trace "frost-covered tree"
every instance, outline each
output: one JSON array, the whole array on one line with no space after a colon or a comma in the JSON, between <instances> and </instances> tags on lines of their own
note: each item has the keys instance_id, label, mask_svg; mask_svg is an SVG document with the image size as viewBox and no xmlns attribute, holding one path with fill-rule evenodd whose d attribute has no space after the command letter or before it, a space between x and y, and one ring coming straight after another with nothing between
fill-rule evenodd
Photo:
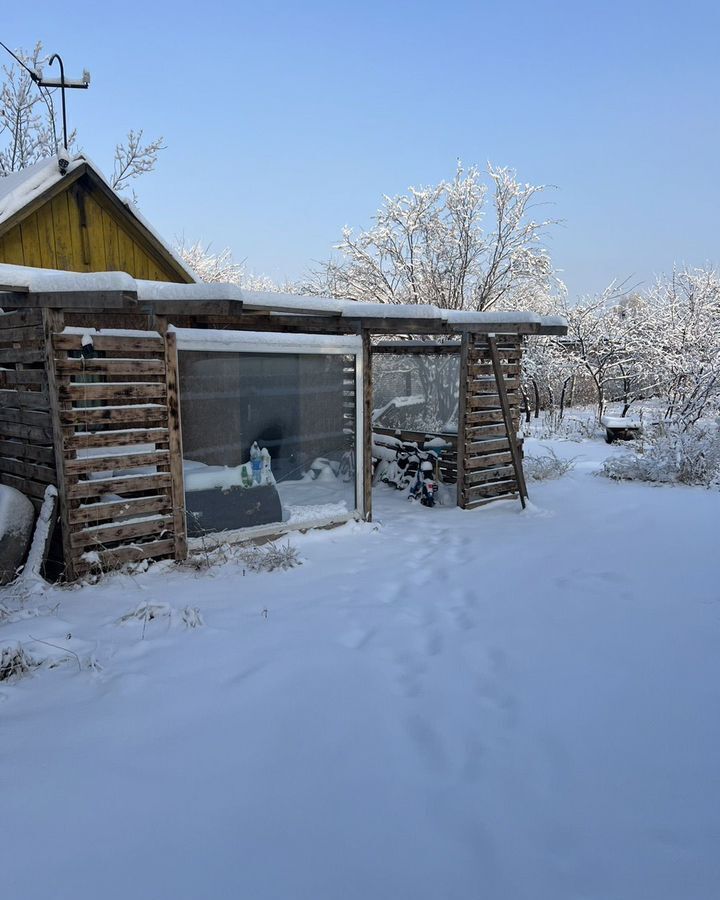
<instances>
[{"instance_id":1,"label":"frost-covered tree","mask_svg":"<svg viewBox=\"0 0 720 900\"><path fill-rule=\"evenodd\" d=\"M28 70L40 73L49 56L44 53L42 44L38 42L30 54L18 49L15 54L24 64L11 63L3 66L3 79L0 88L0 177L22 169L57 153L60 148L55 100L57 89L40 88L33 80ZM162 138L144 142L142 129L134 130L130 129L125 140L116 145L111 184L116 191L126 189L134 179L153 170L159 153L163 148ZM68 136L69 152L77 151L77 134L74 129Z\"/></svg>"},{"instance_id":2,"label":"frost-covered tree","mask_svg":"<svg viewBox=\"0 0 720 900\"><path fill-rule=\"evenodd\" d=\"M251 272L246 272L243 265L234 261L231 250L227 247L215 253L209 244L199 241L187 243L183 240L176 245L176 251L183 260L199 277L201 281L209 283L227 283L236 284L247 290L290 293L295 293L295 287L291 282L279 285L266 275L257 275Z\"/></svg>"},{"instance_id":3,"label":"frost-covered tree","mask_svg":"<svg viewBox=\"0 0 720 900\"><path fill-rule=\"evenodd\" d=\"M532 216L544 187L521 183L510 169L488 166L486 182L478 168L458 166L453 178L431 187L411 188L406 195L385 198L369 229L355 233L347 226L336 249L340 254L323 265L303 288L314 293L385 303L431 303L449 309L485 310L494 307L532 307L534 294L546 292L554 276L550 259L541 242L545 231L553 220Z\"/></svg>"}]
</instances>

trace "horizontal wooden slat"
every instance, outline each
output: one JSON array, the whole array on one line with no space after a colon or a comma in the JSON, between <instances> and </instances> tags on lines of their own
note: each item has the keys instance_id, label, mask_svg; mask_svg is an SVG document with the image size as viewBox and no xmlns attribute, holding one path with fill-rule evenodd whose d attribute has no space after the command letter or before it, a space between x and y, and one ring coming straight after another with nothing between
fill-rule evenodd
<instances>
[{"instance_id":1,"label":"horizontal wooden slat","mask_svg":"<svg viewBox=\"0 0 720 900\"><path fill-rule=\"evenodd\" d=\"M30 460L11 458L0 456L0 471L47 484L55 484L57 479L55 469Z\"/></svg>"},{"instance_id":2,"label":"horizontal wooden slat","mask_svg":"<svg viewBox=\"0 0 720 900\"><path fill-rule=\"evenodd\" d=\"M131 540L152 535L162 539L167 534L172 532L173 515L167 515L150 518L143 521L120 524L103 525L77 531L71 533L71 544L74 548L96 546L106 546L111 543Z\"/></svg>"},{"instance_id":3,"label":"horizontal wooden slat","mask_svg":"<svg viewBox=\"0 0 720 900\"><path fill-rule=\"evenodd\" d=\"M170 473L162 472L153 474L83 481L67 484L67 495L71 498L78 498L98 496L105 493L110 493L122 496L128 493L133 493L143 491L158 491L170 487L171 481Z\"/></svg>"},{"instance_id":4,"label":"horizontal wooden slat","mask_svg":"<svg viewBox=\"0 0 720 900\"><path fill-rule=\"evenodd\" d=\"M4 328L0 328L0 346L10 343L19 343L26 344L29 342L40 342L44 336L42 326L23 326L25 327Z\"/></svg>"},{"instance_id":5,"label":"horizontal wooden slat","mask_svg":"<svg viewBox=\"0 0 720 900\"><path fill-rule=\"evenodd\" d=\"M9 385L37 385L43 387L47 387L47 377L44 369L38 368L36 369L12 369L0 370L0 386L5 387Z\"/></svg>"},{"instance_id":6,"label":"horizontal wooden slat","mask_svg":"<svg viewBox=\"0 0 720 900\"><path fill-rule=\"evenodd\" d=\"M499 423L480 426L476 426L466 431L466 441L473 442L487 440L494 437L506 436L506 430L504 424Z\"/></svg>"},{"instance_id":7,"label":"horizontal wooden slat","mask_svg":"<svg viewBox=\"0 0 720 900\"><path fill-rule=\"evenodd\" d=\"M494 377L471 377L468 382L468 391L470 395L474 395L486 393L497 393L497 383ZM517 377L505 377L504 382L508 390L520 388L520 379Z\"/></svg>"},{"instance_id":8,"label":"horizontal wooden slat","mask_svg":"<svg viewBox=\"0 0 720 900\"><path fill-rule=\"evenodd\" d=\"M49 411L25 409L17 409L0 407L0 422L5 422L37 426L48 427L51 425L51 417ZM4 432L0 424L0 435Z\"/></svg>"},{"instance_id":9,"label":"horizontal wooden slat","mask_svg":"<svg viewBox=\"0 0 720 900\"><path fill-rule=\"evenodd\" d=\"M490 376L494 377L494 371L491 361L486 362L479 362L469 365L469 373L474 376ZM507 377L512 377L520 375L521 371L521 365L514 363L504 363L502 366L503 374Z\"/></svg>"},{"instance_id":10,"label":"horizontal wooden slat","mask_svg":"<svg viewBox=\"0 0 720 900\"><path fill-rule=\"evenodd\" d=\"M497 497L492 497L480 498L476 500L468 500L465 504L465 509L468 510L476 509L498 501L499 500L507 500L516 499L519 497L517 490Z\"/></svg>"},{"instance_id":11,"label":"horizontal wooden slat","mask_svg":"<svg viewBox=\"0 0 720 900\"><path fill-rule=\"evenodd\" d=\"M162 401L166 395L166 389L164 383L117 383L103 382L101 383L60 383L58 391L60 398L76 401L121 400Z\"/></svg>"},{"instance_id":12,"label":"horizontal wooden slat","mask_svg":"<svg viewBox=\"0 0 720 900\"><path fill-rule=\"evenodd\" d=\"M141 516L156 513L171 513L172 509L171 498L167 495L160 496L133 498L90 504L70 508L68 512L70 524L81 524L100 523L108 521L120 521L124 518Z\"/></svg>"},{"instance_id":13,"label":"horizontal wooden slat","mask_svg":"<svg viewBox=\"0 0 720 900\"><path fill-rule=\"evenodd\" d=\"M466 424L469 426L475 426L492 423L503 422L503 416L501 408L491 409L469 411L466 415Z\"/></svg>"},{"instance_id":14,"label":"horizontal wooden slat","mask_svg":"<svg viewBox=\"0 0 720 900\"><path fill-rule=\"evenodd\" d=\"M151 452L119 454L101 456L83 457L66 460L65 465L66 472L74 474L107 471L115 469L119 470L158 465L167 465L169 461L169 450L164 450Z\"/></svg>"},{"instance_id":15,"label":"horizontal wooden slat","mask_svg":"<svg viewBox=\"0 0 720 900\"><path fill-rule=\"evenodd\" d=\"M471 486L495 480L503 480L514 475L514 470L512 465L508 465L484 469L474 470L466 473L465 478L465 482L467 486Z\"/></svg>"},{"instance_id":16,"label":"horizontal wooden slat","mask_svg":"<svg viewBox=\"0 0 720 900\"><path fill-rule=\"evenodd\" d=\"M508 448L509 444L506 434L505 437L498 439L490 439L466 444L466 453L470 458L489 453L500 451Z\"/></svg>"},{"instance_id":17,"label":"horizontal wooden slat","mask_svg":"<svg viewBox=\"0 0 720 900\"><path fill-rule=\"evenodd\" d=\"M48 447L38 446L25 441L18 441L4 440L0 439L0 455L22 459L28 459L43 463L54 464L54 451L52 447Z\"/></svg>"},{"instance_id":18,"label":"horizontal wooden slat","mask_svg":"<svg viewBox=\"0 0 720 900\"><path fill-rule=\"evenodd\" d=\"M464 490L464 495L467 500L472 500L497 496L505 494L517 492L517 485L515 479L514 478L478 485Z\"/></svg>"},{"instance_id":19,"label":"horizontal wooden slat","mask_svg":"<svg viewBox=\"0 0 720 900\"><path fill-rule=\"evenodd\" d=\"M47 444L51 446L53 439L53 434L51 426L36 426L13 422L3 421L0 415L0 438L9 438L18 439L23 441L34 442L43 445Z\"/></svg>"},{"instance_id":20,"label":"horizontal wooden slat","mask_svg":"<svg viewBox=\"0 0 720 900\"><path fill-rule=\"evenodd\" d=\"M0 388L0 408L14 408L33 409L40 410L49 409L49 400L47 390L29 390Z\"/></svg>"},{"instance_id":21,"label":"horizontal wooden slat","mask_svg":"<svg viewBox=\"0 0 720 900\"><path fill-rule=\"evenodd\" d=\"M145 543L138 543L130 546L113 548L96 552L100 559L100 563L103 568L112 568L130 562L138 562L144 559L157 558L174 554L175 539L158 540ZM79 571L91 569L92 565L82 560L79 553L77 567Z\"/></svg>"},{"instance_id":22,"label":"horizontal wooden slat","mask_svg":"<svg viewBox=\"0 0 720 900\"><path fill-rule=\"evenodd\" d=\"M0 329L33 325L37 325L42 323L42 311L35 309L21 309L10 312L0 313Z\"/></svg>"},{"instance_id":23,"label":"horizontal wooden slat","mask_svg":"<svg viewBox=\"0 0 720 900\"><path fill-rule=\"evenodd\" d=\"M86 449L106 447L126 447L141 444L163 444L168 442L169 438L168 428L141 428L137 429L125 429L117 430L80 432L67 436L64 441L65 449Z\"/></svg>"},{"instance_id":24,"label":"horizontal wooden slat","mask_svg":"<svg viewBox=\"0 0 720 900\"><path fill-rule=\"evenodd\" d=\"M44 349L36 348L38 349L0 349L0 365L15 364L30 364L43 362L45 358Z\"/></svg>"},{"instance_id":25,"label":"horizontal wooden slat","mask_svg":"<svg viewBox=\"0 0 720 900\"><path fill-rule=\"evenodd\" d=\"M167 409L165 405L149 405L96 407L90 408L76 408L60 411L61 423L69 425L129 424L148 425L167 421Z\"/></svg>"},{"instance_id":26,"label":"horizontal wooden slat","mask_svg":"<svg viewBox=\"0 0 720 900\"><path fill-rule=\"evenodd\" d=\"M158 337L130 337L99 334L101 335L91 335L93 348L98 351L127 351L157 354L164 352L164 341ZM66 334L62 333L52 335L53 346L57 350L80 350L82 346L83 334Z\"/></svg>"},{"instance_id":27,"label":"horizontal wooden slat","mask_svg":"<svg viewBox=\"0 0 720 900\"><path fill-rule=\"evenodd\" d=\"M56 367L58 372L63 373L110 375L163 375L165 371L165 363L163 359L103 358L81 359L77 358L56 359Z\"/></svg>"},{"instance_id":28,"label":"horizontal wooden slat","mask_svg":"<svg viewBox=\"0 0 720 900\"><path fill-rule=\"evenodd\" d=\"M30 479L21 477L4 472L0 472L0 482L15 488L30 497L40 500L44 499L47 484Z\"/></svg>"},{"instance_id":29,"label":"horizontal wooden slat","mask_svg":"<svg viewBox=\"0 0 720 900\"><path fill-rule=\"evenodd\" d=\"M474 396L467 396L466 405L470 410L478 409L501 408L500 399L497 394L486 394L488 395Z\"/></svg>"},{"instance_id":30,"label":"horizontal wooden slat","mask_svg":"<svg viewBox=\"0 0 720 900\"><path fill-rule=\"evenodd\" d=\"M495 467L502 465L510 464L513 460L509 450L506 452L501 452L479 456L472 457L466 460L465 465L465 470Z\"/></svg>"}]
</instances>

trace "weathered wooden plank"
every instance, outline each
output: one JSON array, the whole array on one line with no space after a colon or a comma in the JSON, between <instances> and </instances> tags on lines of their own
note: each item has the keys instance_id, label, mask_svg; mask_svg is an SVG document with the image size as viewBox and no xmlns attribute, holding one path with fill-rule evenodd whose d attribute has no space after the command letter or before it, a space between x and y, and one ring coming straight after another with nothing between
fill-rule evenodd
<instances>
[{"instance_id":1,"label":"weathered wooden plank","mask_svg":"<svg viewBox=\"0 0 720 900\"><path fill-rule=\"evenodd\" d=\"M461 346L459 364L459 388L458 411L458 442L456 466L457 478L457 489L456 502L459 507L464 508L463 490L466 468L466 456L465 443L467 428L467 419L470 409L468 405L467 376L469 361L469 351L471 339L470 334L464 333L461 338Z\"/></svg>"},{"instance_id":2,"label":"weathered wooden plank","mask_svg":"<svg viewBox=\"0 0 720 900\"><path fill-rule=\"evenodd\" d=\"M175 538L175 559L186 559L188 553L185 505L185 493L183 461L180 400L179 395L179 372L176 334L167 329L167 320L158 319L165 338L165 357L167 400L169 443L169 471L171 478L171 483L174 521L173 525Z\"/></svg>"},{"instance_id":3,"label":"weathered wooden plank","mask_svg":"<svg viewBox=\"0 0 720 900\"><path fill-rule=\"evenodd\" d=\"M471 377L468 384L468 389L474 396L489 393L493 393L497 394L497 384L494 376L484 376L480 377ZM520 388L520 379L516 377L504 377L506 389L512 390Z\"/></svg>"},{"instance_id":4,"label":"weathered wooden plank","mask_svg":"<svg viewBox=\"0 0 720 900\"><path fill-rule=\"evenodd\" d=\"M505 424L507 432L517 484L523 509L526 505L525 499L528 495L519 451L516 440L515 426L510 405L506 383L503 374L498 351L494 336L488 335L488 341L504 415Z\"/></svg>"},{"instance_id":5,"label":"weathered wooden plank","mask_svg":"<svg viewBox=\"0 0 720 900\"><path fill-rule=\"evenodd\" d=\"M24 327L35 325L42 324L42 314L40 310L32 309L22 309L9 312L0 313L0 329L4 330L9 328ZM2 298L0 295L0 302Z\"/></svg>"},{"instance_id":6,"label":"weathered wooden plank","mask_svg":"<svg viewBox=\"0 0 720 900\"><path fill-rule=\"evenodd\" d=\"M465 500L471 500L500 496L505 494L517 492L517 483L515 478L481 484L465 490Z\"/></svg>"},{"instance_id":7,"label":"weathered wooden plank","mask_svg":"<svg viewBox=\"0 0 720 900\"><path fill-rule=\"evenodd\" d=\"M52 268L57 268L70 271L74 268L73 257L71 227L68 209L68 193L64 192L52 199L50 204L54 227L56 262Z\"/></svg>"},{"instance_id":8,"label":"weathered wooden plank","mask_svg":"<svg viewBox=\"0 0 720 900\"><path fill-rule=\"evenodd\" d=\"M80 498L99 496L105 493L112 493L122 496L129 493L145 491L157 492L171 487L171 473L161 472L152 474L82 481L68 485L68 496L74 498Z\"/></svg>"},{"instance_id":9,"label":"weathered wooden plank","mask_svg":"<svg viewBox=\"0 0 720 900\"><path fill-rule=\"evenodd\" d=\"M33 444L23 440L6 440L0 439L0 454L7 457L11 457L19 459L27 459L54 466L54 451L52 447L40 446Z\"/></svg>"},{"instance_id":10,"label":"weathered wooden plank","mask_svg":"<svg viewBox=\"0 0 720 900\"><path fill-rule=\"evenodd\" d=\"M165 404L147 404L141 405L76 408L61 411L61 420L63 425L82 425L86 426L104 424L136 424L140 426L149 426L167 421L167 408Z\"/></svg>"},{"instance_id":11,"label":"weathered wooden plank","mask_svg":"<svg viewBox=\"0 0 720 900\"><path fill-rule=\"evenodd\" d=\"M103 358L81 359L74 358L72 359L58 359L56 368L58 372L65 374L82 374L123 375L155 375L164 376L165 370L164 360L158 359L135 359Z\"/></svg>"},{"instance_id":12,"label":"weathered wooden plank","mask_svg":"<svg viewBox=\"0 0 720 900\"><path fill-rule=\"evenodd\" d=\"M476 500L468 501L466 505L466 509L470 510L482 507L500 500L512 500L517 499L518 495L517 490L497 497L481 498Z\"/></svg>"},{"instance_id":13,"label":"weathered wooden plank","mask_svg":"<svg viewBox=\"0 0 720 900\"><path fill-rule=\"evenodd\" d=\"M56 484L56 473L55 469L43 465L36 462L23 459L0 457L0 471L6 472L11 474L46 484Z\"/></svg>"},{"instance_id":14,"label":"weathered wooden plank","mask_svg":"<svg viewBox=\"0 0 720 900\"><path fill-rule=\"evenodd\" d=\"M469 410L484 409L501 409L501 404L499 395L495 394L486 394L478 396L469 396L467 399L467 406Z\"/></svg>"},{"instance_id":15,"label":"weathered wooden plank","mask_svg":"<svg viewBox=\"0 0 720 900\"><path fill-rule=\"evenodd\" d=\"M43 309L47 308L70 309L125 309L129 310L138 309L137 299L134 292L118 290L89 290L85 291L68 291L34 292L21 295L13 294L12 307Z\"/></svg>"},{"instance_id":16,"label":"weathered wooden plank","mask_svg":"<svg viewBox=\"0 0 720 900\"><path fill-rule=\"evenodd\" d=\"M72 509L70 513L70 520L73 525L90 524L98 524L109 521L120 522L125 518L142 516L155 513L164 513L169 515L172 511L173 507L170 497L166 494L161 496L133 498L81 505Z\"/></svg>"},{"instance_id":17,"label":"weathered wooden plank","mask_svg":"<svg viewBox=\"0 0 720 900\"><path fill-rule=\"evenodd\" d=\"M102 400L136 400L160 402L165 400L166 394L166 388L164 383L116 382L90 383L86 382L60 384L59 395L64 398L76 401L92 402Z\"/></svg>"},{"instance_id":18,"label":"weathered wooden plank","mask_svg":"<svg viewBox=\"0 0 720 900\"><path fill-rule=\"evenodd\" d=\"M143 353L151 353L160 358L164 352L164 344L161 338L153 336L144 337L107 335L91 335L94 349L101 351L123 351ZM78 350L82 349L83 334L65 334L61 333L53 335L53 344L56 350Z\"/></svg>"},{"instance_id":19,"label":"weathered wooden plank","mask_svg":"<svg viewBox=\"0 0 720 900\"><path fill-rule=\"evenodd\" d=\"M8 327L0 329L0 346L13 343L39 343L43 337L42 326L30 325L26 326Z\"/></svg>"},{"instance_id":20,"label":"weathered wooden plank","mask_svg":"<svg viewBox=\"0 0 720 900\"><path fill-rule=\"evenodd\" d=\"M99 559L101 568L108 569L132 562L138 562L144 559L157 558L173 555L175 543L173 538L165 540L134 544L130 546L113 548L101 551L93 552L93 559L96 555ZM88 571L93 567L92 563L82 559L82 553L76 552L75 565L79 571Z\"/></svg>"},{"instance_id":21,"label":"weathered wooden plank","mask_svg":"<svg viewBox=\"0 0 720 900\"><path fill-rule=\"evenodd\" d=\"M0 349L0 365L13 364L32 364L44 362L45 356L44 352L41 348L26 349Z\"/></svg>"},{"instance_id":22,"label":"weathered wooden plank","mask_svg":"<svg viewBox=\"0 0 720 900\"><path fill-rule=\"evenodd\" d=\"M18 439L22 441L33 442L40 444L52 444L53 436L53 429L49 426L35 426L14 422L3 421L0 414L0 437Z\"/></svg>"},{"instance_id":23,"label":"weathered wooden plank","mask_svg":"<svg viewBox=\"0 0 720 900\"><path fill-rule=\"evenodd\" d=\"M28 386L35 385L45 388L47 391L47 378L44 369L39 368L35 369L5 370L0 370L0 386L4 387L9 385L13 386L20 385Z\"/></svg>"},{"instance_id":24,"label":"weathered wooden plank","mask_svg":"<svg viewBox=\"0 0 720 900\"><path fill-rule=\"evenodd\" d=\"M65 466L67 472L78 474L116 470L123 470L135 468L162 465L167 465L169 461L169 450L159 450L154 452L128 453L100 456L78 457L72 459L66 459Z\"/></svg>"},{"instance_id":25,"label":"weathered wooden plank","mask_svg":"<svg viewBox=\"0 0 720 900\"><path fill-rule=\"evenodd\" d=\"M506 435L500 439L494 439L484 440L465 444L466 454L474 458L483 454L492 453L502 450L509 450L509 443Z\"/></svg>"},{"instance_id":26,"label":"weathered wooden plank","mask_svg":"<svg viewBox=\"0 0 720 900\"><path fill-rule=\"evenodd\" d=\"M43 309L43 326L45 342L44 352L48 381L48 387L51 400L50 410L56 473L56 483L58 491L58 514L66 575L71 580L75 577L70 540L69 506L67 477L64 466L63 447L63 435L60 419L61 405L57 395L58 384L54 363L54 353L52 343L52 336L55 331L60 331L64 326L63 311L51 309Z\"/></svg>"},{"instance_id":27,"label":"weathered wooden plank","mask_svg":"<svg viewBox=\"0 0 720 900\"><path fill-rule=\"evenodd\" d=\"M0 388L0 409L17 409L40 410L49 409L49 399L47 390L29 390Z\"/></svg>"},{"instance_id":28,"label":"weathered wooden plank","mask_svg":"<svg viewBox=\"0 0 720 900\"><path fill-rule=\"evenodd\" d=\"M362 392L363 414L363 435L356 435L356 440L362 440L362 472L363 506L362 511L365 521L372 521L372 479L373 475L372 462L372 415L373 409L372 394L372 352L370 336L367 332L363 332L362 338L363 352L363 377Z\"/></svg>"},{"instance_id":29,"label":"weathered wooden plank","mask_svg":"<svg viewBox=\"0 0 720 900\"><path fill-rule=\"evenodd\" d=\"M0 483L13 487L31 498L42 501L44 497L47 484L28 479L4 472L0 472ZM39 504L33 504L38 508Z\"/></svg>"},{"instance_id":30,"label":"weathered wooden plank","mask_svg":"<svg viewBox=\"0 0 720 900\"><path fill-rule=\"evenodd\" d=\"M466 434L466 440L471 443L478 441L483 441L495 437L504 436L506 432L503 423L492 424L477 426L467 429Z\"/></svg>"},{"instance_id":31,"label":"weathered wooden plank","mask_svg":"<svg viewBox=\"0 0 720 900\"><path fill-rule=\"evenodd\" d=\"M0 407L0 422L6 422L10 423L44 427L50 426L52 421L50 411L37 410L21 408L12 408ZM2 429L0 426L0 433Z\"/></svg>"},{"instance_id":32,"label":"weathered wooden plank","mask_svg":"<svg viewBox=\"0 0 720 900\"><path fill-rule=\"evenodd\" d=\"M159 515L139 521L122 524L111 523L106 525L92 526L88 528L74 531L71 536L72 548L103 547L116 542L132 540L141 537L153 536L161 540L172 533L173 515Z\"/></svg>"},{"instance_id":33,"label":"weathered wooden plank","mask_svg":"<svg viewBox=\"0 0 720 900\"><path fill-rule=\"evenodd\" d=\"M141 444L167 444L169 440L169 429L165 428L147 428L98 431L77 432L65 438L65 448L70 449L85 449L107 447L126 447Z\"/></svg>"},{"instance_id":34,"label":"weathered wooden plank","mask_svg":"<svg viewBox=\"0 0 720 900\"><path fill-rule=\"evenodd\" d=\"M42 259L40 245L40 240L37 223L37 219L35 215L31 215L19 224L22 236L24 263L26 266L42 268Z\"/></svg>"},{"instance_id":35,"label":"weathered wooden plank","mask_svg":"<svg viewBox=\"0 0 720 900\"><path fill-rule=\"evenodd\" d=\"M484 468L490 468L512 463L512 457L509 448L504 452L498 452L470 458L466 461L466 469L473 470Z\"/></svg>"},{"instance_id":36,"label":"weathered wooden plank","mask_svg":"<svg viewBox=\"0 0 720 900\"><path fill-rule=\"evenodd\" d=\"M467 472L465 477L466 485L466 489L478 484L484 483L489 481L504 480L514 475L514 470L512 464L502 466L498 466L486 469L480 469Z\"/></svg>"}]
</instances>

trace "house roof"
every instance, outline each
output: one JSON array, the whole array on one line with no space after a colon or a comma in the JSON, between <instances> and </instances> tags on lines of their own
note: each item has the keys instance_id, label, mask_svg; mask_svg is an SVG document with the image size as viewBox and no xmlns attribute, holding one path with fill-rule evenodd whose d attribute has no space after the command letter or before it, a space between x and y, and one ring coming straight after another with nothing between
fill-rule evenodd
<instances>
[{"instance_id":1,"label":"house roof","mask_svg":"<svg viewBox=\"0 0 720 900\"><path fill-rule=\"evenodd\" d=\"M122 295L128 302L183 306L188 314L192 314L194 305L217 303L229 304L237 310L275 315L321 316L363 323L371 329L375 322L380 331L382 321L392 330L398 330L406 322L426 327L429 332L434 324L457 331L467 330L508 332L558 334L566 334L567 324L561 316L541 316L531 311L498 311L482 312L447 310L430 304L426 305L368 303L341 299L270 292L247 291L234 284L210 283L181 284L136 279L123 272L80 273L0 264L0 290L46 294L59 292L67 296L85 295L90 300L93 293Z\"/></svg>"},{"instance_id":2,"label":"house roof","mask_svg":"<svg viewBox=\"0 0 720 900\"><path fill-rule=\"evenodd\" d=\"M23 169L0 178L0 237L21 222L38 208L85 175L103 194L125 219L130 220L135 228L139 230L155 249L164 258L189 282L197 282L198 276L173 250L143 217L133 203L119 195L112 187L99 168L86 156L80 154L70 160L64 175L60 170L58 156L49 157Z\"/></svg>"}]
</instances>

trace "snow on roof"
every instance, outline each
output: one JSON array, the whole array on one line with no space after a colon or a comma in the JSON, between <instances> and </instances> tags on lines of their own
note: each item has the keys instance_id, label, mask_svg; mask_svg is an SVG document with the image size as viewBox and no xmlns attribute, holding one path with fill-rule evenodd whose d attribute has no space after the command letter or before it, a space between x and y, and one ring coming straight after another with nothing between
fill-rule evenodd
<instances>
[{"instance_id":1,"label":"snow on roof","mask_svg":"<svg viewBox=\"0 0 720 900\"><path fill-rule=\"evenodd\" d=\"M508 325L528 324L549 327L566 327L566 321L560 316L541 316L531 311L497 311L479 312L443 309L432 305L370 303L316 296L305 296L275 292L247 291L232 283L205 283L183 284L135 279L123 272L80 273L18 266L0 263L0 284L9 287L26 288L33 292L72 291L97 291L101 290L135 292L140 301L180 300L191 301L218 300L234 300L242 302L244 309L301 315L311 313L342 316L346 318L411 319L440 320L449 324Z\"/></svg>"},{"instance_id":2,"label":"snow on roof","mask_svg":"<svg viewBox=\"0 0 720 900\"><path fill-rule=\"evenodd\" d=\"M38 196L64 177L60 172L57 156L51 156L21 170L0 178L0 224L7 220ZM72 172L86 161L81 155L70 162L66 174Z\"/></svg>"}]
</instances>

